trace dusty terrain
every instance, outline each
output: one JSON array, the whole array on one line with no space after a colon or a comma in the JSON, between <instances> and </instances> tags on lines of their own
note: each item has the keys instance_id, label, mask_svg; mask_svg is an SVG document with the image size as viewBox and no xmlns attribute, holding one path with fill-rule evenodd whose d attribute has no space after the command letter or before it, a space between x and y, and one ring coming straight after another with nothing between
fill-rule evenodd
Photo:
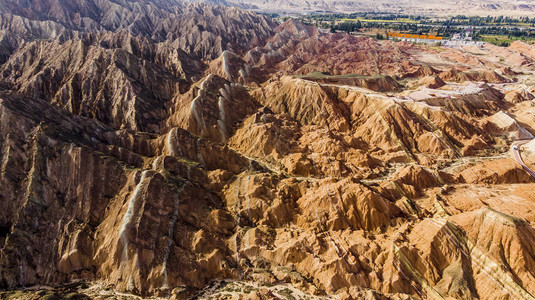
<instances>
[{"instance_id":1,"label":"dusty terrain","mask_svg":"<svg viewBox=\"0 0 535 300\"><path fill-rule=\"evenodd\" d=\"M228 0L225 2L244 8L264 12L289 13L326 12L337 12L341 13L356 12L380 12L423 15L453 16L461 14L466 15L486 16L490 15L503 16L532 16L535 9L535 5L532 1L526 0L507 0L503 1L491 0L460 1L458 0L400 0L396 1L388 0L347 0L343 1L333 0L321 0L317 1L297 0Z\"/></svg>"},{"instance_id":2,"label":"dusty terrain","mask_svg":"<svg viewBox=\"0 0 535 300\"><path fill-rule=\"evenodd\" d=\"M340 34L326 34L291 20L282 24L240 9L154 1L150 6L134 1L30 2L10 0L3 3L0 25L0 178L0 279L1 297L16 299L49 297L223 299L414 299L534 299L535 291L535 179L515 160L511 146L517 140L532 140L535 133L535 47L517 41L508 48L491 47L457 49L435 48ZM526 165L535 169L535 142L527 142L518 150ZM48 2L57 4L55 11L46 10Z\"/></svg>"}]
</instances>

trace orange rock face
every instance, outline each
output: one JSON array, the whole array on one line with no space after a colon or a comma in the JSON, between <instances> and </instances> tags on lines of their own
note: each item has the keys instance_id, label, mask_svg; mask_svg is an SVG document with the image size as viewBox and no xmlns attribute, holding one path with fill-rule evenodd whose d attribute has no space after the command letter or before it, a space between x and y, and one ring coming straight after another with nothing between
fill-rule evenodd
<instances>
[{"instance_id":1,"label":"orange rock face","mask_svg":"<svg viewBox=\"0 0 535 300\"><path fill-rule=\"evenodd\" d=\"M291 20L279 25L267 18L233 8L155 1L147 6L138 2L90 1L47 11L54 1L33 1L40 4L28 8L19 1L1 3L0 40L7 45L0 53L0 288L11 289L34 285L57 285L82 281L105 291L174 298L309 299L337 297L341 299L532 299L535 294L535 192L535 179L524 168L535 167L533 83L528 77L533 60L532 46L518 42L505 49L487 45L470 51L432 48L341 34L328 34Z\"/></svg>"}]
</instances>

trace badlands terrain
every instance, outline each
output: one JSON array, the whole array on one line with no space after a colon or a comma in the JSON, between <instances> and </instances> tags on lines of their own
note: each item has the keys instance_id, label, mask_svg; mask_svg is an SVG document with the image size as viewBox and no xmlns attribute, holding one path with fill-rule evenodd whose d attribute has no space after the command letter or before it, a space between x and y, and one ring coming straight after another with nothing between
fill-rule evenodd
<instances>
[{"instance_id":1,"label":"badlands terrain","mask_svg":"<svg viewBox=\"0 0 535 300\"><path fill-rule=\"evenodd\" d=\"M321 32L291 20L279 25L269 18L235 8L168 1L118 1L5 0L0 2L0 275L1 299L62 299L158 297L180 299L535 299L535 180L527 170L535 168L535 47L518 41L506 48L488 45L458 49L433 47Z\"/></svg>"}]
</instances>

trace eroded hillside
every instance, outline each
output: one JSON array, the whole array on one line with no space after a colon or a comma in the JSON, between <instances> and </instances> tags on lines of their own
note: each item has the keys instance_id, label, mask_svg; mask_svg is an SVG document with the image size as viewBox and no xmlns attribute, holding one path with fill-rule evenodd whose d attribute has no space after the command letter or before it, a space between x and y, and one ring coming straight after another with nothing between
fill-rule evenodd
<instances>
[{"instance_id":1,"label":"eroded hillside","mask_svg":"<svg viewBox=\"0 0 535 300\"><path fill-rule=\"evenodd\" d=\"M535 103L535 47L518 42L505 49L493 46L459 49L435 48L340 34L326 34L293 21L278 25L269 19L233 8L134 1L82 1L74 6L55 0L58 10L42 10L54 1L31 1L33 6L10 0L3 3L0 27L0 125L0 287L10 289L39 285L53 286L82 281L89 284L78 291L91 296L114 297L124 292L145 296L214 298L287 299L297 298L384 299L437 298L474 299L532 299L535 294L535 179L519 164L518 154L528 168L535 168ZM5 292L3 296L16 298L19 292Z\"/></svg>"}]
</instances>

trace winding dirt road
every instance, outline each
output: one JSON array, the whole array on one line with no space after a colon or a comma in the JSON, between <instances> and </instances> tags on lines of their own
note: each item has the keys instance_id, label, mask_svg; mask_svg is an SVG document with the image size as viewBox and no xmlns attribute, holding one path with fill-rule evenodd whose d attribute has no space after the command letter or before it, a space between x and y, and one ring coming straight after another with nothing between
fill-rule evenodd
<instances>
[{"instance_id":1,"label":"winding dirt road","mask_svg":"<svg viewBox=\"0 0 535 300\"><path fill-rule=\"evenodd\" d=\"M522 141L517 141L512 143L511 148L511 150L515 159L522 167L525 171L527 171L535 180L535 171L531 170L524 162L521 156L520 151L520 147L525 144L531 141L532 140L520 140Z\"/></svg>"}]
</instances>

